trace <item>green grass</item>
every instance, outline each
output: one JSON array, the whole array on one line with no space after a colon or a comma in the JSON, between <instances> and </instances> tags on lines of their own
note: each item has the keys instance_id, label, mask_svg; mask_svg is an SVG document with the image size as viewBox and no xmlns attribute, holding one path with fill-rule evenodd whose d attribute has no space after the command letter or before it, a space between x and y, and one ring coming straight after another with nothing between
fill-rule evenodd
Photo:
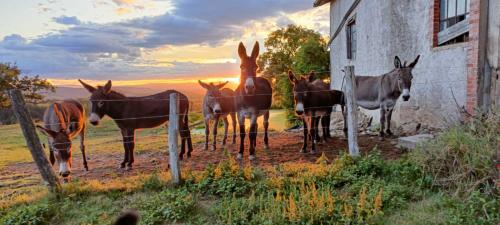
<instances>
[{"instance_id":1,"label":"green grass","mask_svg":"<svg viewBox=\"0 0 500 225\"><path fill-rule=\"evenodd\" d=\"M123 149L120 130L111 119L105 117L98 127L87 124L86 143L87 155L103 153L121 153ZM25 140L20 129L19 125L5 125L0 127L0 143L2 154L0 158L0 170L9 164L18 163L32 162L32 158L26 145ZM136 149L138 153L152 151L159 151L164 149L167 144L167 130L166 126L161 126L156 128L136 130ZM283 119L285 113L281 110L272 110L270 120L270 129L280 131L287 127ZM192 130L194 143L204 140L204 126L203 124ZM73 154L78 156L82 155L79 149L79 140L78 137L73 140ZM193 123L201 120L201 116L194 113L189 122ZM46 137L42 135L38 135L43 144L47 142ZM220 128L219 134L222 134L222 128ZM258 122L262 124L261 117ZM232 132L231 125L229 131ZM258 128L262 129L262 125Z\"/></svg>"}]
</instances>

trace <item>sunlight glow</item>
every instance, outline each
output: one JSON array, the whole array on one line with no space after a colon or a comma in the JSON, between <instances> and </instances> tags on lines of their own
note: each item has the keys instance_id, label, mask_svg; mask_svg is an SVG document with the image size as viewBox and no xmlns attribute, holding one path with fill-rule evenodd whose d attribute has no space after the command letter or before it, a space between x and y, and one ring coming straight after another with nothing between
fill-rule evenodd
<instances>
[{"instance_id":1,"label":"sunlight glow","mask_svg":"<svg viewBox=\"0 0 500 225\"><path fill-rule=\"evenodd\" d=\"M233 84L239 84L239 76L228 76L226 77L211 77L207 78L201 77L192 77L188 79L159 79L137 80L113 80L113 85L120 86L137 86L151 84L176 84L197 83L199 79L207 83L211 82L216 83L228 81ZM56 86L81 86L77 79L49 79L47 80ZM94 85L101 85L105 84L108 80L83 80L87 83Z\"/></svg>"}]
</instances>

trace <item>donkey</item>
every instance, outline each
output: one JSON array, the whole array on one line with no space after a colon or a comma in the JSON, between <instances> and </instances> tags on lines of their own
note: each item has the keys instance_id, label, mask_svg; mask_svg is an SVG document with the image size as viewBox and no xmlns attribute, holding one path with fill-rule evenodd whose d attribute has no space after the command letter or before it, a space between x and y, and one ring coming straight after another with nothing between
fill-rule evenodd
<instances>
[{"instance_id":1,"label":"donkey","mask_svg":"<svg viewBox=\"0 0 500 225\"><path fill-rule=\"evenodd\" d=\"M356 96L358 105L363 108L371 110L380 109L380 124L381 126L379 135L382 139L386 133L392 136L393 134L390 128L392 113L395 105L401 94L404 101L408 101L410 97L410 90L413 76L412 71L418 62L420 55L418 55L414 61L407 66L405 61L403 65L397 55L394 60L395 69L387 73L380 76L356 76L355 82L356 80L357 91ZM387 121L387 127L385 126Z\"/></svg>"},{"instance_id":2,"label":"donkey","mask_svg":"<svg viewBox=\"0 0 500 225\"><path fill-rule=\"evenodd\" d=\"M318 139L318 129L320 120L322 116L328 116L332 113L333 97L329 89L322 80L316 80L310 83L308 78L304 77L297 79L295 75L291 70L288 74L289 79L293 86L293 92L295 104L295 113L302 118L304 125L304 139L303 145L300 151L302 153L307 153L307 141L309 131L312 141L311 153L316 153L316 143ZM330 131L324 133L324 139L327 133Z\"/></svg>"},{"instance_id":3,"label":"donkey","mask_svg":"<svg viewBox=\"0 0 500 225\"><path fill-rule=\"evenodd\" d=\"M245 128L245 120L246 118L250 119L250 127L249 138L250 142L249 151L250 152L249 159L254 161L255 157L255 152L257 133L258 128L257 123L257 119L259 116L263 116L264 134L264 145L265 149L269 148L268 138L269 116L269 110L271 106L272 98L272 89L269 81L261 77L257 77L257 72L258 66L256 61L259 54L259 42L255 43L250 57L248 56L245 46L240 42L238 49L238 53L241 60L240 69L241 67L240 83L235 91L235 100L236 110L238 114L238 120L240 132L240 149L237 158L242 159L244 150Z\"/></svg>"},{"instance_id":4,"label":"donkey","mask_svg":"<svg viewBox=\"0 0 500 225\"><path fill-rule=\"evenodd\" d=\"M59 165L59 173L63 178L67 178L71 175L72 157L72 139L77 136L79 136L80 142L80 149L82 153L83 163L85 170L88 171L88 167L86 159L85 148L85 131L86 127L85 122L85 111L82 105L78 102L74 100L64 100L64 101L51 104L45 111L43 116L44 126L37 125L37 128L48 138L49 154L49 158L52 165L54 165L56 158Z\"/></svg>"},{"instance_id":5,"label":"donkey","mask_svg":"<svg viewBox=\"0 0 500 225\"><path fill-rule=\"evenodd\" d=\"M343 131L346 138L347 136L347 126L346 122L345 101L345 97L342 91L334 90L330 90L331 99L330 106L340 105L344 121L344 126ZM330 130L330 126L332 107L330 110L325 116L321 116L321 122L323 133L323 138L326 143L328 138L331 138ZM308 76L309 83L315 82L319 85L323 85L322 89L330 89L330 85L322 80L315 78L316 74L312 70ZM317 141L320 141L319 135L317 135Z\"/></svg>"},{"instance_id":6,"label":"donkey","mask_svg":"<svg viewBox=\"0 0 500 225\"><path fill-rule=\"evenodd\" d=\"M210 131L209 123L212 118L214 120L213 135L213 150L216 150L217 134L217 130L218 126L219 118L222 117L224 122L224 137L222 143L223 147L226 145L229 122L226 116L230 115L232 121L233 129L233 139L232 143L235 144L236 142L236 117L234 99L234 91L228 88L221 89L229 82L222 83L215 86L213 83L207 84L199 80L199 85L207 90L203 102L203 112L205 124L205 150L208 150L209 135Z\"/></svg>"},{"instance_id":7,"label":"donkey","mask_svg":"<svg viewBox=\"0 0 500 225\"><path fill-rule=\"evenodd\" d=\"M102 118L106 115L112 118L121 131L125 153L123 162L120 165L121 168L131 169L134 161L135 133L136 129L157 127L165 123L169 118L169 96L173 93L177 93L179 97L179 131L182 139L180 157L182 161L185 151L185 146L187 141L188 147L187 157L191 157L191 152L193 148L188 123L189 101L185 95L175 90L169 90L149 96L139 97L128 97L111 89L113 83L109 81L103 86L94 87L80 80L79 81L83 87L91 93L90 99L91 105L91 114L89 120L92 125L97 126Z\"/></svg>"}]
</instances>

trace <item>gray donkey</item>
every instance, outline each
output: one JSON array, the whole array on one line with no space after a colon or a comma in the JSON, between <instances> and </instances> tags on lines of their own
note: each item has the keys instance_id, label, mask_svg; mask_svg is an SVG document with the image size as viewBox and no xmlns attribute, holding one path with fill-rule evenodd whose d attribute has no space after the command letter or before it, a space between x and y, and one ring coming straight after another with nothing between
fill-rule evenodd
<instances>
[{"instance_id":1,"label":"gray donkey","mask_svg":"<svg viewBox=\"0 0 500 225\"><path fill-rule=\"evenodd\" d=\"M403 101L408 101L410 97L410 90L413 76L412 71L415 66L418 62L420 55L418 55L414 61L407 66L405 61L403 65L397 55L394 61L395 69L387 73L380 76L356 76L357 100L358 105L363 108L371 110L380 109L380 122L381 126L380 133L380 137L384 138L385 132L389 135L393 134L390 129L391 118L393 110L398 98L402 95ZM387 126L384 133L385 124L387 121Z\"/></svg>"},{"instance_id":2,"label":"gray donkey","mask_svg":"<svg viewBox=\"0 0 500 225\"><path fill-rule=\"evenodd\" d=\"M217 134L218 123L220 118L222 117L224 124L224 137L222 143L223 147L226 145L229 122L228 121L227 116L230 115L232 121L233 133L233 139L232 143L235 144L236 142L236 124L235 95L234 91L228 88L221 89L229 82L227 82L215 85L213 83L207 84L199 80L200 85L207 90L204 99L202 108L204 117L205 125L205 150L208 150L208 146L210 130L209 124L210 120L214 120L213 133L213 150L216 150Z\"/></svg>"}]
</instances>

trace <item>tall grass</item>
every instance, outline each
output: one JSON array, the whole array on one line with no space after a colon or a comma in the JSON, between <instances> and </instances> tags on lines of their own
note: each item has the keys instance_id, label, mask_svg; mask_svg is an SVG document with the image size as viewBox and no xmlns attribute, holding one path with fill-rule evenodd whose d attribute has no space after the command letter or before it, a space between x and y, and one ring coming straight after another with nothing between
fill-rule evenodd
<instances>
[{"instance_id":1,"label":"tall grass","mask_svg":"<svg viewBox=\"0 0 500 225\"><path fill-rule=\"evenodd\" d=\"M500 115L491 114L489 117L470 121L465 124L453 127L442 133L438 138L423 145L411 154L412 159L429 175L433 177L433 185L443 190L446 190L457 196L467 196L475 190L481 190L482 192L489 193L494 191L494 184L497 174L495 163L498 163L498 152L500 149Z\"/></svg>"}]
</instances>

